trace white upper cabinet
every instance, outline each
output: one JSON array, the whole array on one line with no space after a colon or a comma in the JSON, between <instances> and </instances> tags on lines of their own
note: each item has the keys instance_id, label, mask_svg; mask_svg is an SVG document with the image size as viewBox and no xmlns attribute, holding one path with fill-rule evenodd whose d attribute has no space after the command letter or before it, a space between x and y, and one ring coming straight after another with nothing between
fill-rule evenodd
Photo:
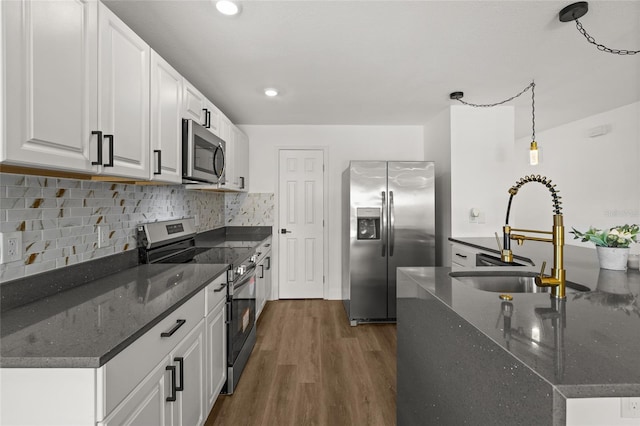
<instances>
[{"instance_id":1,"label":"white upper cabinet","mask_svg":"<svg viewBox=\"0 0 640 426\"><path fill-rule=\"evenodd\" d=\"M2 8L5 42L5 112L6 138L0 153L0 161L19 165L46 166L52 169L85 172L97 172L98 168L90 163L96 161L95 138L90 132L97 129L97 3L92 1L4 1L0 4ZM94 144L91 154L90 149L92 140Z\"/></svg>"},{"instance_id":2,"label":"white upper cabinet","mask_svg":"<svg viewBox=\"0 0 640 426\"><path fill-rule=\"evenodd\" d=\"M99 3L99 77L98 81L99 113L98 127L104 133L103 150L108 153L103 165L105 174L145 179L149 178L149 101L150 49L147 44L104 5Z\"/></svg>"},{"instance_id":3,"label":"white upper cabinet","mask_svg":"<svg viewBox=\"0 0 640 426\"><path fill-rule=\"evenodd\" d=\"M226 181L221 187L228 190L248 192L249 176L249 142L247 136L240 130L230 122L226 116L222 115L221 122L221 137L226 143Z\"/></svg>"},{"instance_id":4,"label":"white upper cabinet","mask_svg":"<svg viewBox=\"0 0 640 426\"><path fill-rule=\"evenodd\" d=\"M130 178L149 179L149 47L103 4L92 1L23 1L2 2L6 41L5 68L6 105L12 105L5 112L6 138L0 160L10 164L93 174L105 174Z\"/></svg>"},{"instance_id":5,"label":"white upper cabinet","mask_svg":"<svg viewBox=\"0 0 640 426\"><path fill-rule=\"evenodd\" d=\"M246 134L234 126L235 134L234 141L235 139L235 160L236 176L238 184L238 189L241 191L248 192L249 188L249 140Z\"/></svg>"},{"instance_id":6,"label":"white upper cabinet","mask_svg":"<svg viewBox=\"0 0 640 426\"><path fill-rule=\"evenodd\" d=\"M151 135L150 180L173 183L181 183L182 130L181 126L182 110L182 86L183 78L176 70L154 51L151 51L151 93L150 118L151 124L150 131Z\"/></svg>"},{"instance_id":7,"label":"white upper cabinet","mask_svg":"<svg viewBox=\"0 0 640 426\"><path fill-rule=\"evenodd\" d=\"M205 106L206 102L206 98L190 83L185 79L183 79L183 118L193 120L206 127L207 116Z\"/></svg>"},{"instance_id":8,"label":"white upper cabinet","mask_svg":"<svg viewBox=\"0 0 640 426\"><path fill-rule=\"evenodd\" d=\"M190 83L185 79L183 79L183 101L184 105L183 114L183 118L191 119L197 122L217 136L221 137L220 132L220 124L221 114L218 108L210 101L206 98Z\"/></svg>"}]
</instances>

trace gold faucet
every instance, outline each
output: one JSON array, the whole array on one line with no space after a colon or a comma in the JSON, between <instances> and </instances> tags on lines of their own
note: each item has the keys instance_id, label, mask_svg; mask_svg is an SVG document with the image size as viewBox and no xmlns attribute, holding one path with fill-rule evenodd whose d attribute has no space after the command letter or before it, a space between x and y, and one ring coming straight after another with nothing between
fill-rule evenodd
<instances>
[{"instance_id":1,"label":"gold faucet","mask_svg":"<svg viewBox=\"0 0 640 426\"><path fill-rule=\"evenodd\" d=\"M553 244L554 250L553 254L554 264L551 270L551 276L545 276L544 271L546 266L546 262L543 263L540 275L535 278L536 285L540 287L551 287L551 295L556 298L561 299L566 299L566 272L563 265L564 231L563 218L560 206L561 202L554 185L551 185L551 181L546 178L539 175L530 175L521 179L512 187L509 190L510 195L506 218L506 224L503 228L503 236L504 246L501 252L501 261L512 263L513 255L510 243L511 240L516 240L518 245L522 245L525 240L545 242ZM554 205L553 227L551 231L544 231L512 228L508 225L511 203L513 198L517 193L519 188L530 182L538 182L543 184L551 191ZM532 233L537 234L550 235L550 238L536 237L522 234L525 233ZM521 232L519 234L512 232Z\"/></svg>"}]
</instances>

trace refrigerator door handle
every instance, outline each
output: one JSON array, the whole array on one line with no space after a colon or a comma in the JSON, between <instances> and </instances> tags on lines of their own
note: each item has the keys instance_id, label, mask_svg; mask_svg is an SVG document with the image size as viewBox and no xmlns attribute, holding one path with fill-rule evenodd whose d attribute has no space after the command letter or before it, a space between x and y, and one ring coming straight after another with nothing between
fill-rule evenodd
<instances>
[{"instance_id":1,"label":"refrigerator door handle","mask_svg":"<svg viewBox=\"0 0 640 426\"><path fill-rule=\"evenodd\" d=\"M393 191L389 191L389 232L389 256L393 256L394 250L395 228L394 199L393 195Z\"/></svg>"},{"instance_id":2,"label":"refrigerator door handle","mask_svg":"<svg viewBox=\"0 0 640 426\"><path fill-rule=\"evenodd\" d=\"M381 213L382 219L382 227L381 231L382 237L382 251L381 256L384 257L386 256L387 234L387 219L385 214L387 206L386 205L386 195L385 191L381 191L382 201L382 209Z\"/></svg>"}]
</instances>

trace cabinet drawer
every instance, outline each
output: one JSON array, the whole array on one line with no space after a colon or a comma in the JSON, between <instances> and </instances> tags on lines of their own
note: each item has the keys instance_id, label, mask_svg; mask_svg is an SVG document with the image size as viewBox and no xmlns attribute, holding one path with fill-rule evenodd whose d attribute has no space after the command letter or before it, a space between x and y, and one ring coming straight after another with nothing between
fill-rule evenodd
<instances>
[{"instance_id":1,"label":"cabinet drawer","mask_svg":"<svg viewBox=\"0 0 640 426\"><path fill-rule=\"evenodd\" d=\"M455 244L451 246L451 254L452 266L475 267L476 265L476 257L477 251Z\"/></svg>"},{"instance_id":2,"label":"cabinet drawer","mask_svg":"<svg viewBox=\"0 0 640 426\"><path fill-rule=\"evenodd\" d=\"M206 287L205 292L205 305L204 316L207 316L220 302L226 298L227 294L226 281L227 283L227 275L228 274L224 273L219 276Z\"/></svg>"},{"instance_id":3,"label":"cabinet drawer","mask_svg":"<svg viewBox=\"0 0 640 426\"><path fill-rule=\"evenodd\" d=\"M103 366L104 382L105 414L110 413L147 375L155 365L159 363L203 318L205 294L204 289L169 315L107 363ZM162 337L161 333L173 332L170 336Z\"/></svg>"}]
</instances>

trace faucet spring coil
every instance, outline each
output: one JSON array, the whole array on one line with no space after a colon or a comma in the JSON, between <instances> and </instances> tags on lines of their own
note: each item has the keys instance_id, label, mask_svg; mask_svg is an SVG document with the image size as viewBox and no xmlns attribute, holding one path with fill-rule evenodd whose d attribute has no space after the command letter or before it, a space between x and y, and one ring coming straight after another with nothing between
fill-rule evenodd
<instances>
[{"instance_id":1,"label":"faucet spring coil","mask_svg":"<svg viewBox=\"0 0 640 426\"><path fill-rule=\"evenodd\" d=\"M552 184L552 180L545 176L530 174L532 175L525 176L519 179L514 186L511 187L508 191L511 195L512 198L524 184L531 182L537 182L543 184L551 192L553 203L553 210L555 214L561 214L562 206L561 208L562 201L560 201L562 197L558 196L558 192L559 192L556 188L556 184ZM508 213L507 218L508 220ZM510 202L509 205L510 208Z\"/></svg>"}]
</instances>

